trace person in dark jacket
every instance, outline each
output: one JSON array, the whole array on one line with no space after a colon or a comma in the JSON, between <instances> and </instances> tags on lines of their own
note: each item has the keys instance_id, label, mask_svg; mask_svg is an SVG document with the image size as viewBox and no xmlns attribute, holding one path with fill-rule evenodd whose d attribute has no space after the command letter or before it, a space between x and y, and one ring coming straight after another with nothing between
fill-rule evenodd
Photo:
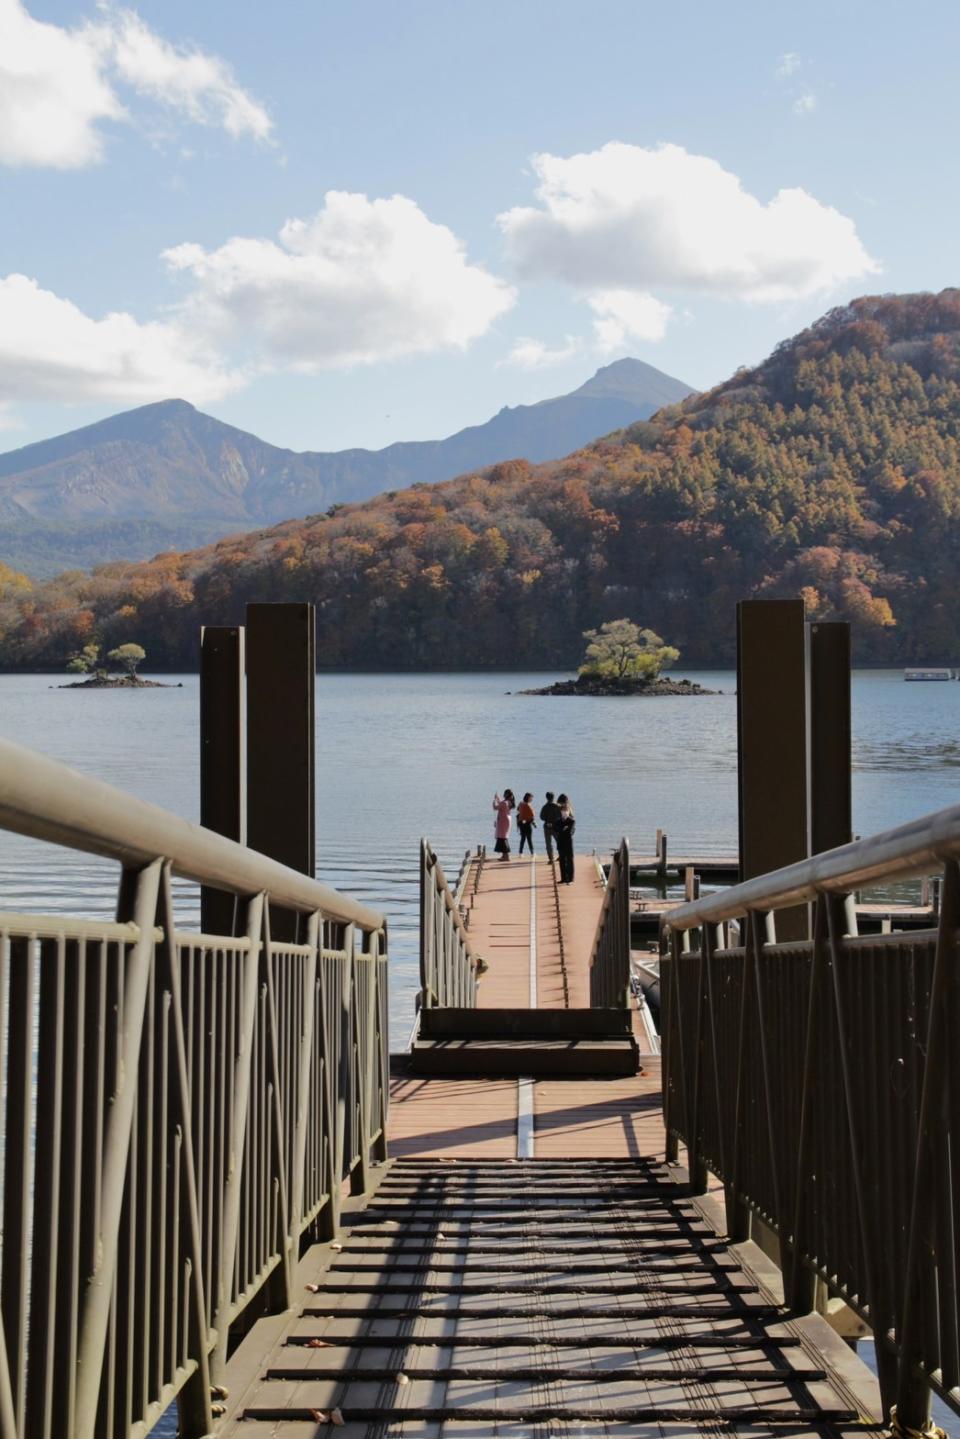
<instances>
[{"instance_id":1,"label":"person in dark jacket","mask_svg":"<svg viewBox=\"0 0 960 1439\"><path fill-rule=\"evenodd\" d=\"M523 854L525 844L531 855L534 853L532 831L536 823L535 814L530 802L533 798L532 793L526 792L517 809L518 826L520 834L519 854Z\"/></svg>"},{"instance_id":2,"label":"person in dark jacket","mask_svg":"<svg viewBox=\"0 0 960 1439\"><path fill-rule=\"evenodd\" d=\"M553 837L557 847L561 883L568 884L572 883L574 878L574 860L573 837L575 826L575 819L572 805L565 794L560 794L557 800L560 816L553 826Z\"/></svg>"},{"instance_id":3,"label":"person in dark jacket","mask_svg":"<svg viewBox=\"0 0 960 1439\"><path fill-rule=\"evenodd\" d=\"M554 827L560 818L560 807L555 801L554 792L547 791L544 804L540 811L540 818L542 826L548 861L553 862L553 849Z\"/></svg>"}]
</instances>

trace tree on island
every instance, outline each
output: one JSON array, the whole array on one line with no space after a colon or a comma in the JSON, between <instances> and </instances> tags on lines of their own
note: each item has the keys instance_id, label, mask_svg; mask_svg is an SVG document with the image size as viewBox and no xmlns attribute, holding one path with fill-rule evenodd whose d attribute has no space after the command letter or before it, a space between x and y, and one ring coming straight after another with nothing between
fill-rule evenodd
<instances>
[{"instance_id":1,"label":"tree on island","mask_svg":"<svg viewBox=\"0 0 960 1439\"><path fill-rule=\"evenodd\" d=\"M91 675L98 679L106 679L106 671L100 659L100 646L95 643L89 643L69 657L66 668L69 672L87 674Z\"/></svg>"},{"instance_id":2,"label":"tree on island","mask_svg":"<svg viewBox=\"0 0 960 1439\"><path fill-rule=\"evenodd\" d=\"M138 666L146 658L146 653L143 647L136 643L128 642L117 647L108 653L108 659L124 668L129 678L136 680L137 676L136 672Z\"/></svg>"},{"instance_id":3,"label":"tree on island","mask_svg":"<svg viewBox=\"0 0 960 1439\"><path fill-rule=\"evenodd\" d=\"M598 629L585 631L583 637L588 642L579 673L581 677L605 679L620 682L633 680L653 685L662 671L679 659L679 650L664 644L663 639L650 629L643 629L627 618L606 622Z\"/></svg>"}]
</instances>

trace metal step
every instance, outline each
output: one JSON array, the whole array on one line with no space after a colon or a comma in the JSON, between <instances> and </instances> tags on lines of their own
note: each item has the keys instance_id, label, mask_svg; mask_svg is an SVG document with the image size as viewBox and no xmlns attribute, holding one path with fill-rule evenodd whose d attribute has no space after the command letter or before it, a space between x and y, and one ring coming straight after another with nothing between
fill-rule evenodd
<instances>
[{"instance_id":1,"label":"metal step","mask_svg":"<svg viewBox=\"0 0 960 1439\"><path fill-rule=\"evenodd\" d=\"M484 1039L416 1039L411 1049L410 1064L416 1074L440 1077L508 1078L526 1076L538 1078L608 1078L631 1076L639 1070L639 1049L633 1037L611 1039L556 1039L506 1040Z\"/></svg>"}]
</instances>

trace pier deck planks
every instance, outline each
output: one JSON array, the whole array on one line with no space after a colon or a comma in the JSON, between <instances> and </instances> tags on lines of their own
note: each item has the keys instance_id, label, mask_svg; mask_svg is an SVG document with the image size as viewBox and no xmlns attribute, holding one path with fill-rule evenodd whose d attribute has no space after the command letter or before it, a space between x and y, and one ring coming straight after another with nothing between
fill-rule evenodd
<instances>
[{"instance_id":1,"label":"pier deck planks","mask_svg":"<svg viewBox=\"0 0 960 1439\"><path fill-rule=\"evenodd\" d=\"M318 1248L310 1291L242 1395L226 1434L255 1439L318 1439L329 1435L453 1439L485 1435L532 1439L554 1435L647 1435L651 1439L734 1429L749 1436L865 1435L864 1402L835 1368L836 1352L818 1350L804 1321L791 1323L761 1280L713 1230L669 1170L655 1161L460 1161L409 1159L390 1163L375 1193L348 1213L339 1245ZM821 1332L842 1345L820 1320Z\"/></svg>"},{"instance_id":2,"label":"pier deck planks","mask_svg":"<svg viewBox=\"0 0 960 1439\"><path fill-rule=\"evenodd\" d=\"M299 1310L284 1317L258 1352L255 1330L237 1355L239 1378L223 1433L231 1439L489 1439L538 1439L566 1435L684 1439L721 1429L752 1439L826 1439L874 1434L875 1392L865 1369L851 1389L848 1351L819 1318L790 1323L773 1292L740 1259L753 1245L730 1247L664 1162L659 1059L645 1057L641 1075L611 1080L434 1079L398 1072L391 1080L390 1159L373 1194L347 1203L340 1240L308 1250L298 1273ZM484 866L470 916L471 941L492 965L479 991L481 1006L529 1008L533 952L536 1000L542 1008L589 1004L588 958L603 896L592 861L579 859L576 884L559 890L560 913L549 866L524 860ZM533 1118L533 1157L517 1158L525 1127L517 1118L524 1105ZM560 928L567 972L564 993Z\"/></svg>"}]
</instances>

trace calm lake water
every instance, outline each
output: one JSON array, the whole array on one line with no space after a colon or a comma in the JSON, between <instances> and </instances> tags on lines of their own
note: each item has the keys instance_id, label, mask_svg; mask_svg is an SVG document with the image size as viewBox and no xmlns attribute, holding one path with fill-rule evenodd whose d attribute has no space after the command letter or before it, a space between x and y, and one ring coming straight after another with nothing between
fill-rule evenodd
<instances>
[{"instance_id":1,"label":"calm lake water","mask_svg":"<svg viewBox=\"0 0 960 1439\"><path fill-rule=\"evenodd\" d=\"M492 838L491 798L495 788L531 789L541 802L545 788L568 791L576 806L578 849L609 852L624 833L638 852L651 852L656 827L666 828L672 852L733 852L736 833L736 706L733 673L680 671L722 695L641 700L520 696L515 692L560 677L552 674L326 675L317 679L318 873L321 878L386 910L390 923L393 1040L404 1042L417 986L417 857L419 836L428 835L452 880L465 849ZM52 676L0 676L0 737L27 745L193 820L198 817L198 677L182 675L182 688L117 692L61 690ZM855 829L863 835L960 800L960 683L905 684L899 671L856 673L853 691ZM65 851L57 853L0 831L0 907L108 916L114 903L116 867ZM196 923L196 894L182 886L177 898L184 923Z\"/></svg>"}]
</instances>

